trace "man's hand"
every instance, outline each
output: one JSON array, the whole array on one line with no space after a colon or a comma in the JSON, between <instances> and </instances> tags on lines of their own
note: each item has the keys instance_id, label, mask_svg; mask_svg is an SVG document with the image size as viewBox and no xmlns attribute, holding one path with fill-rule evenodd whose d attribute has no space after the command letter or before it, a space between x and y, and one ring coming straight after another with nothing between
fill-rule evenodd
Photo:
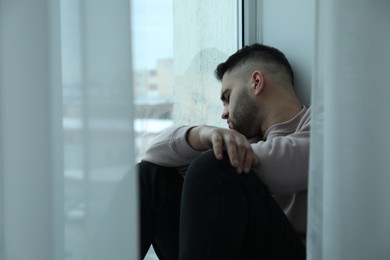
<instances>
[{"instance_id":1,"label":"man's hand","mask_svg":"<svg viewBox=\"0 0 390 260\"><path fill-rule=\"evenodd\" d=\"M235 130L203 125L192 128L189 132L187 137L190 145L195 149L200 150L213 149L215 155L218 160L222 159L223 155L223 151L227 151L227 152L231 165L236 168L238 173L248 173L252 167L257 165L258 161L254 154L250 144L246 137Z\"/></svg>"}]
</instances>

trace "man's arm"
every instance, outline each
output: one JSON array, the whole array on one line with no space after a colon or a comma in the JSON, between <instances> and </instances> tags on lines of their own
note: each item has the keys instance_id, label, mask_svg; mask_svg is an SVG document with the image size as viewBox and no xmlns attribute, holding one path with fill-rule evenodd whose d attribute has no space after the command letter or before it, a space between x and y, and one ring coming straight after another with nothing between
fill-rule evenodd
<instances>
[{"instance_id":1,"label":"man's arm","mask_svg":"<svg viewBox=\"0 0 390 260\"><path fill-rule=\"evenodd\" d=\"M159 165L169 167L176 167L185 166L189 164L194 158L202 152L194 149L188 143L186 139L187 133L193 127L189 126L180 126L166 129L157 136L152 140L150 145L147 149L141 160L146 161Z\"/></svg>"},{"instance_id":2,"label":"man's arm","mask_svg":"<svg viewBox=\"0 0 390 260\"><path fill-rule=\"evenodd\" d=\"M285 136L280 136L274 137L268 141L262 141L252 144L252 147L256 156L260 159L260 163L254 169L258 176L269 188L272 193L276 194L295 193L307 190L308 182L309 153L310 137L310 129L309 126L302 131Z\"/></svg>"},{"instance_id":3,"label":"man's arm","mask_svg":"<svg viewBox=\"0 0 390 260\"><path fill-rule=\"evenodd\" d=\"M223 151L226 151L231 162L232 166L236 168L238 173L245 172L249 172L252 167L258 163L257 158L254 156L252 148L246 137L234 130L211 126L203 125L194 127L188 126L184 126L171 128L164 131L159 135L153 139L152 143L147 150L142 160L151 162L162 166L175 167L187 165L198 155L202 152L212 148L217 159L222 159Z\"/></svg>"},{"instance_id":4,"label":"man's arm","mask_svg":"<svg viewBox=\"0 0 390 260\"><path fill-rule=\"evenodd\" d=\"M234 130L211 126L204 125L202 126L198 126L191 129L188 134L188 142L194 149L201 150L213 149L216 158L220 160L223 156L223 151L227 152L231 165L236 168L238 173L248 173L252 167L258 164L258 160L254 155L251 145L245 136Z\"/></svg>"}]
</instances>

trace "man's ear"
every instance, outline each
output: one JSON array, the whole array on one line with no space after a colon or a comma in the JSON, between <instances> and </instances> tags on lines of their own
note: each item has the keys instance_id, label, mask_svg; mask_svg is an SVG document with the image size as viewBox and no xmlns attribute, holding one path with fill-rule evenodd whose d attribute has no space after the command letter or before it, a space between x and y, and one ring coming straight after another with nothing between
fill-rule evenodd
<instances>
[{"instance_id":1,"label":"man's ear","mask_svg":"<svg viewBox=\"0 0 390 260\"><path fill-rule=\"evenodd\" d=\"M264 74L260 71L257 70L253 72L251 76L252 86L253 90L255 95L260 95L264 89L265 81Z\"/></svg>"}]
</instances>

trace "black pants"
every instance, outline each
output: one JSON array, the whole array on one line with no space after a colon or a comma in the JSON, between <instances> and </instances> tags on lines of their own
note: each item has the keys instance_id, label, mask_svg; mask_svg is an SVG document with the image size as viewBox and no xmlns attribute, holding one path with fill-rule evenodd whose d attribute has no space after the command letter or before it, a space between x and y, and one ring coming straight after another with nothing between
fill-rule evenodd
<instances>
[{"instance_id":1,"label":"black pants","mask_svg":"<svg viewBox=\"0 0 390 260\"><path fill-rule=\"evenodd\" d=\"M238 175L226 158L220 161L216 160L212 152L206 152L195 159L189 167L184 179L174 168L163 167L146 162L142 162L138 164L140 176L141 238L141 257L143 258L152 244L160 260L187 260L192 259L196 260L209 259L221 260L282 259L305 259L305 247L285 215L269 193L267 188L253 173Z\"/></svg>"}]
</instances>

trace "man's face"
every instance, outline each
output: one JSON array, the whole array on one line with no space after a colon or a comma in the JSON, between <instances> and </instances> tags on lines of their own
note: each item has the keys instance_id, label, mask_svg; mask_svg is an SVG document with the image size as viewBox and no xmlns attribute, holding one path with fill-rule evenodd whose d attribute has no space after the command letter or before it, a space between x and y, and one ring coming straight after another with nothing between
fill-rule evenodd
<instances>
[{"instance_id":1,"label":"man's face","mask_svg":"<svg viewBox=\"0 0 390 260\"><path fill-rule=\"evenodd\" d=\"M226 72L222 79L221 99L224 106L224 110L221 116L222 118L227 120L228 125L230 129L234 129L247 137L247 138L251 138L259 134L255 126L256 124L256 116L258 109L254 98L250 96L252 92L250 92L250 79L246 82L238 77L234 77L234 73Z\"/></svg>"}]
</instances>

